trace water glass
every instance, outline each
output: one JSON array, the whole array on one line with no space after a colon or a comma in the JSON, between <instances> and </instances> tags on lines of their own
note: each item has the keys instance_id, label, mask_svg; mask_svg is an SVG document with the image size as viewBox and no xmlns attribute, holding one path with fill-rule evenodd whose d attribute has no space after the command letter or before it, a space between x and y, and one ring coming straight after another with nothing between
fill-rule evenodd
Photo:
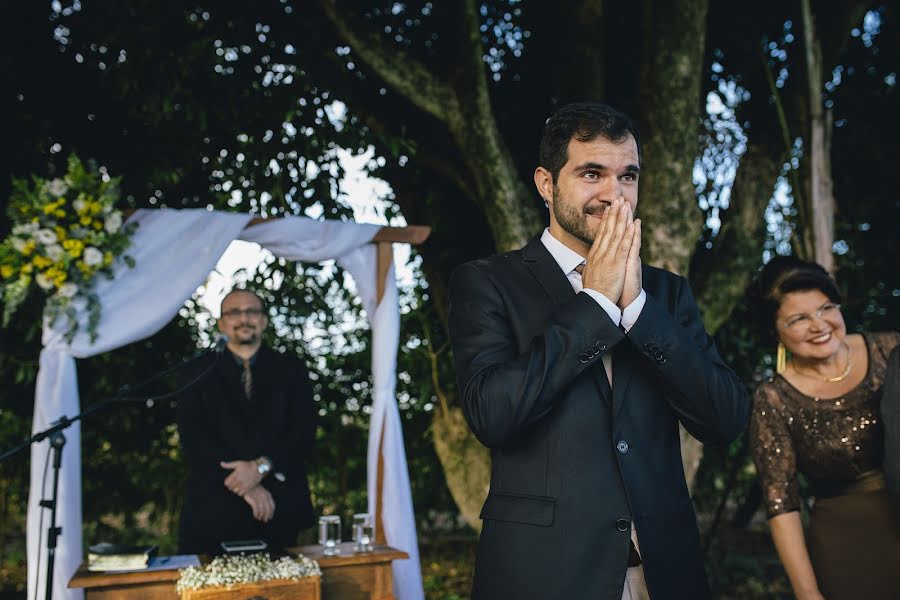
<instances>
[{"instance_id":1,"label":"water glass","mask_svg":"<svg viewBox=\"0 0 900 600\"><path fill-rule=\"evenodd\" d=\"M327 556L333 556L341 553L338 545L341 541L341 521L339 516L335 515L329 515L319 517L319 542L324 548L323 554Z\"/></svg>"},{"instance_id":2,"label":"water glass","mask_svg":"<svg viewBox=\"0 0 900 600\"><path fill-rule=\"evenodd\" d=\"M355 552L370 552L374 549L375 535L374 519L370 513L358 513L353 516L352 534L352 538L355 543Z\"/></svg>"}]
</instances>

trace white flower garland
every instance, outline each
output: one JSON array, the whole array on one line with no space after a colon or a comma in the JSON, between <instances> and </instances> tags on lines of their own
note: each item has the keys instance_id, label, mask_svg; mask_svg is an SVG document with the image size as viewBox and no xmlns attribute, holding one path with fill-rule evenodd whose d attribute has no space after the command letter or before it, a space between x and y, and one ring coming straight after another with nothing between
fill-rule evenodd
<instances>
[{"instance_id":1,"label":"white flower garland","mask_svg":"<svg viewBox=\"0 0 900 600\"><path fill-rule=\"evenodd\" d=\"M188 590L196 590L208 587L223 587L230 588L236 585L247 584L275 580L298 580L305 577L321 576L322 572L317 562L300 554L296 560L286 556L273 561L267 552L247 555L227 555L214 558L209 564L201 567L188 567L179 571L180 575L176 585L176 591L180 594Z\"/></svg>"}]
</instances>

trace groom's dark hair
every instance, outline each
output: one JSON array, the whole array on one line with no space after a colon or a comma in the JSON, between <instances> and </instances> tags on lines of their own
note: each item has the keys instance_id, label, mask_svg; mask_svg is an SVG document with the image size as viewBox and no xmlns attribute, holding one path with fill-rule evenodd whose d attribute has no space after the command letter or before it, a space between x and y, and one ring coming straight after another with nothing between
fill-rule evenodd
<instances>
[{"instance_id":1,"label":"groom's dark hair","mask_svg":"<svg viewBox=\"0 0 900 600\"><path fill-rule=\"evenodd\" d=\"M610 106L599 102L578 102L564 105L545 122L539 152L539 164L550 172L555 183L560 171L568 159L568 144L574 138L581 142L588 142L601 137L617 143L624 142L630 134L637 144L638 158L640 162L642 152L639 134L635 125L630 117Z\"/></svg>"}]
</instances>

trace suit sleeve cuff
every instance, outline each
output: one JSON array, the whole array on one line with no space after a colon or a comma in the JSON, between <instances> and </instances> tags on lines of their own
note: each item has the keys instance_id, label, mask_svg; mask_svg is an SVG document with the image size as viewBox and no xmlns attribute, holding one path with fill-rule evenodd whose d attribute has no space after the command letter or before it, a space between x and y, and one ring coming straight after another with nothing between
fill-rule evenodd
<instances>
[{"instance_id":1,"label":"suit sleeve cuff","mask_svg":"<svg viewBox=\"0 0 900 600\"><path fill-rule=\"evenodd\" d=\"M615 304L599 291L593 289L585 288L582 290L587 294L605 310L615 325L619 326L622 320L622 312ZM637 299L633 304L637 303ZM640 305L643 306L643 301Z\"/></svg>"},{"instance_id":2,"label":"suit sleeve cuff","mask_svg":"<svg viewBox=\"0 0 900 600\"><path fill-rule=\"evenodd\" d=\"M646 295L645 290L641 289L639 296L622 311L621 326L625 331L627 333L635 323L639 317L642 311L646 301Z\"/></svg>"}]
</instances>

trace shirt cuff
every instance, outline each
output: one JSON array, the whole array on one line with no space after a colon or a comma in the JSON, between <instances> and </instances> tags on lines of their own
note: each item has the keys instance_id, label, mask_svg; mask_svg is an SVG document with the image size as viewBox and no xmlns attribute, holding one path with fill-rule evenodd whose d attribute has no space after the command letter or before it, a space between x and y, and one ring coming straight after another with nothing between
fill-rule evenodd
<instances>
[{"instance_id":1,"label":"shirt cuff","mask_svg":"<svg viewBox=\"0 0 900 600\"><path fill-rule=\"evenodd\" d=\"M582 291L589 295L593 299L606 311L610 318L616 326L619 326L622 319L622 312L615 304L599 291L593 289L585 288Z\"/></svg>"},{"instance_id":2,"label":"shirt cuff","mask_svg":"<svg viewBox=\"0 0 900 600\"><path fill-rule=\"evenodd\" d=\"M622 311L621 326L625 331L627 333L636 322L638 320L646 301L646 295L645 290L641 289L639 296Z\"/></svg>"}]
</instances>

